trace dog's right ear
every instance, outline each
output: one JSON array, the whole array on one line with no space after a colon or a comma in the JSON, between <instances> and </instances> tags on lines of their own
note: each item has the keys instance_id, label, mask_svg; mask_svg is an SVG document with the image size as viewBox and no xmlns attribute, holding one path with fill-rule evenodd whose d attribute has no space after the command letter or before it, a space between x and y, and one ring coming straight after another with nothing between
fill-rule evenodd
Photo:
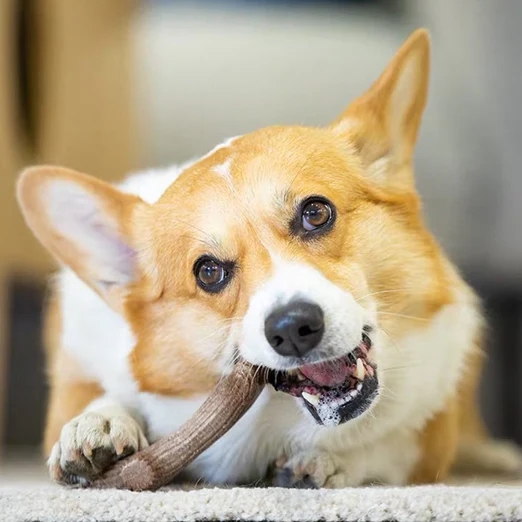
<instances>
[{"instance_id":1,"label":"dog's right ear","mask_svg":"<svg viewBox=\"0 0 522 522\"><path fill-rule=\"evenodd\" d=\"M113 309L120 310L129 286L137 277L137 257L132 238L133 223L140 208L148 206L138 197L120 191L108 184L89 176L68 169L50 166L31 167L22 173L17 184L18 201L27 224L42 244L59 262L68 266L84 281L108 302Z\"/></svg>"}]
</instances>

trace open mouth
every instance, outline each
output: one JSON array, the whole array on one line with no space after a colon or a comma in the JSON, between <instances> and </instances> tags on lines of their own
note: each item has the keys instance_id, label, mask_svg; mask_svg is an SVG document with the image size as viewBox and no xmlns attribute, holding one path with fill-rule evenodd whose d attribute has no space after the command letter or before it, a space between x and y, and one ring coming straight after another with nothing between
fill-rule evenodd
<instances>
[{"instance_id":1,"label":"open mouth","mask_svg":"<svg viewBox=\"0 0 522 522\"><path fill-rule=\"evenodd\" d=\"M280 372L272 372L271 383L276 390L283 392L302 399L307 409L318 423L325 426L335 426L348 421L360 415L369 408L378 393L378 383L376 366L368 360L368 352L371 347L371 339L363 332L361 343L347 355L334 359L302 366L296 369Z\"/></svg>"}]
</instances>

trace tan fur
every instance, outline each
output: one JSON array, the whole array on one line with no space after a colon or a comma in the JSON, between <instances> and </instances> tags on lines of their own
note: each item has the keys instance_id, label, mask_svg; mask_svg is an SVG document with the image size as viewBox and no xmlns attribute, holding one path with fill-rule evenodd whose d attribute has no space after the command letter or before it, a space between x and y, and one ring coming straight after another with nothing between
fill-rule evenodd
<instances>
[{"instance_id":1,"label":"tan fur","mask_svg":"<svg viewBox=\"0 0 522 522\"><path fill-rule=\"evenodd\" d=\"M466 370L459 387L458 403L459 415L459 431L461 435L461 442L480 441L486 440L488 436L487 431L480 416L476 405L477 393L481 374L485 359L485 355L482 350L482 335L476 340L476 348L469 358L466 366Z\"/></svg>"},{"instance_id":2,"label":"tan fur","mask_svg":"<svg viewBox=\"0 0 522 522\"><path fill-rule=\"evenodd\" d=\"M456 455L459 436L458 426L459 416L458 402L454 399L449 401L445 409L433 417L419 435L420 457L409 480L409 484L424 484L442 481L446 480Z\"/></svg>"},{"instance_id":3,"label":"tan fur","mask_svg":"<svg viewBox=\"0 0 522 522\"><path fill-rule=\"evenodd\" d=\"M58 382L52 382L50 392L43 447L45 455L49 455L52 447L59 437L61 429L65 424L84 410L86 406L103 393L101 387L95 382L76 380L78 381Z\"/></svg>"},{"instance_id":4,"label":"tan fur","mask_svg":"<svg viewBox=\"0 0 522 522\"><path fill-rule=\"evenodd\" d=\"M442 307L452 302L455 289L469 290L453 271L423 222L420 202L414 187L411 159L427 94L429 59L428 33L420 29L409 38L373 86L326 128L272 127L249 133L187 168L153 206L90 177L65 169L41 167L26 171L19 184L19 197L27 222L41 242L60 261L68 265L113 308L125 315L138 341L130 356L130 367L140 390L170 396L186 397L210 391L221 375L219 364L227 338L245 314L250 296L273 272L272 255L294 260L313 266L331 282L362 300L371 293L377 304L380 325L393 337L400 337L417 329L420 321L429 322ZM139 252L136 279L124 288L100 291L88 257L73 240L60 237L48 222L41 189L58 178L76 183L94 196L126 242ZM477 414L474 398L479 366L478 355L463 375L460 389L419 433L420 457L411 478L412 484L444 480L452 464L461 437L485 437ZM48 450L62 425L102 391L97 385L82 378L81 369L68 359L57 338L58 322L54 321L50 360L51 396L45 445ZM304 244L288 235L288 226L298 199L319 193L336 203L338 217L335 228L321 240ZM206 252L237 263L241 270L222 293L210 296L197 287L192 274L192 262ZM226 179L216 173L223 164L229 171Z\"/></svg>"}]
</instances>

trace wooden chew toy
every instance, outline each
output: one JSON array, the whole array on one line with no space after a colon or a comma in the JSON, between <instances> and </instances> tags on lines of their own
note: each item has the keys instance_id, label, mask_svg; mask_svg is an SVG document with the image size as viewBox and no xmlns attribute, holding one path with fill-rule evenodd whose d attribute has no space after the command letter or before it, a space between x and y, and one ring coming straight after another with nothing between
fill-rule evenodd
<instances>
[{"instance_id":1,"label":"wooden chew toy","mask_svg":"<svg viewBox=\"0 0 522 522\"><path fill-rule=\"evenodd\" d=\"M240 361L235 365L230 374L221 380L212 393L191 418L174 433L157 441L147 448L118 462L103 475L92 483L91 487L102 488L123 488L137 491L154 490L170 483L179 472L231 428L257 399L264 385L264 372L244 361Z\"/></svg>"}]
</instances>

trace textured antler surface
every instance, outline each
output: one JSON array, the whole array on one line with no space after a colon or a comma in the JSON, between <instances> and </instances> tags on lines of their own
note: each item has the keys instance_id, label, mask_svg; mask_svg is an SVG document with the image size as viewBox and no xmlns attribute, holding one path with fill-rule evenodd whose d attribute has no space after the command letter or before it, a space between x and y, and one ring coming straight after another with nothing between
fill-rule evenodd
<instances>
[{"instance_id":1,"label":"textured antler surface","mask_svg":"<svg viewBox=\"0 0 522 522\"><path fill-rule=\"evenodd\" d=\"M174 433L157 441L147 448L125 459L118 462L101 477L92 483L93 488L124 488L137 491L157 489L171 482L177 474L200 454L229 430L253 404L262 390L264 382L261 376L264 372L244 361L240 361L234 367L230 374L221 380L212 393L191 418Z\"/></svg>"}]
</instances>

